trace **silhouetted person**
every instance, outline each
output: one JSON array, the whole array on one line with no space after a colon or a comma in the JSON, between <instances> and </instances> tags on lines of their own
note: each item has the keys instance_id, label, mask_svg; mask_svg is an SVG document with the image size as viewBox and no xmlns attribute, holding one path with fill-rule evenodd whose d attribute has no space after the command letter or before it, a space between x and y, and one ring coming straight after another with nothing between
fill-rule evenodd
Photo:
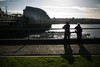
<instances>
[{"instance_id":1,"label":"silhouetted person","mask_svg":"<svg viewBox=\"0 0 100 67\"><path fill-rule=\"evenodd\" d=\"M70 37L70 27L69 22L66 22L66 26L65 24L63 28L65 29L64 37L64 40L68 39L69 41Z\"/></svg>"},{"instance_id":2,"label":"silhouetted person","mask_svg":"<svg viewBox=\"0 0 100 67\"><path fill-rule=\"evenodd\" d=\"M78 23L76 27L75 27L77 35L77 38L80 50L79 48L79 54L83 57L87 59L88 61L92 62L93 61L91 55L88 50L84 47L81 40L82 38L82 29L79 23Z\"/></svg>"},{"instance_id":3,"label":"silhouetted person","mask_svg":"<svg viewBox=\"0 0 100 67\"><path fill-rule=\"evenodd\" d=\"M78 23L76 27L75 28L76 30L75 31L77 35L78 42L81 42L82 36L82 29L79 23Z\"/></svg>"},{"instance_id":4,"label":"silhouetted person","mask_svg":"<svg viewBox=\"0 0 100 67\"><path fill-rule=\"evenodd\" d=\"M68 61L71 65L74 61L74 58L72 54L73 52L71 48L69 43L70 35L70 26L69 22L66 22L66 23L63 28L65 30L64 37L64 48L65 54L61 56L64 58L67 60L68 60Z\"/></svg>"}]
</instances>

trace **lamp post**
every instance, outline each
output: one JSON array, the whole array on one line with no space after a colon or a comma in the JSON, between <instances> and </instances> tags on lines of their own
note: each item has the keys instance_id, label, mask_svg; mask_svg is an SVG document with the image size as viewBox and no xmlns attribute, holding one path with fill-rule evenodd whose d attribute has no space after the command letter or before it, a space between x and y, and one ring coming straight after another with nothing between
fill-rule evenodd
<instances>
[{"instance_id":1,"label":"lamp post","mask_svg":"<svg viewBox=\"0 0 100 67\"><path fill-rule=\"evenodd\" d=\"M6 14L7 16L7 8L9 7L5 6Z\"/></svg>"}]
</instances>

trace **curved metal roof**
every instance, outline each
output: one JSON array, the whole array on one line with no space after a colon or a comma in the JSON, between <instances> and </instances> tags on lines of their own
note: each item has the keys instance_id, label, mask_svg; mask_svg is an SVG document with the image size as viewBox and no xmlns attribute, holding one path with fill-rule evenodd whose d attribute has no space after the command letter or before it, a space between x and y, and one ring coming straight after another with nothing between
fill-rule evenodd
<instances>
[{"instance_id":1,"label":"curved metal roof","mask_svg":"<svg viewBox=\"0 0 100 67\"><path fill-rule=\"evenodd\" d=\"M50 18L45 11L39 8L32 7L28 6L25 6L27 7L23 10L23 14L27 19L29 24L39 24L44 23L51 24L50 19Z\"/></svg>"}]
</instances>

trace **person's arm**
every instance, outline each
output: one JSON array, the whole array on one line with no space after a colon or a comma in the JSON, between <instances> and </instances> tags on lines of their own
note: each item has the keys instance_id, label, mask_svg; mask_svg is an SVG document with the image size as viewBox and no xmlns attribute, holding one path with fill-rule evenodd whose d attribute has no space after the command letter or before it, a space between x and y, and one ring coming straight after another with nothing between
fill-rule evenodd
<instances>
[{"instance_id":1,"label":"person's arm","mask_svg":"<svg viewBox=\"0 0 100 67\"><path fill-rule=\"evenodd\" d=\"M65 26L64 24L63 29L65 29L66 25Z\"/></svg>"},{"instance_id":2,"label":"person's arm","mask_svg":"<svg viewBox=\"0 0 100 67\"><path fill-rule=\"evenodd\" d=\"M77 31L77 25L75 28L75 34Z\"/></svg>"}]
</instances>

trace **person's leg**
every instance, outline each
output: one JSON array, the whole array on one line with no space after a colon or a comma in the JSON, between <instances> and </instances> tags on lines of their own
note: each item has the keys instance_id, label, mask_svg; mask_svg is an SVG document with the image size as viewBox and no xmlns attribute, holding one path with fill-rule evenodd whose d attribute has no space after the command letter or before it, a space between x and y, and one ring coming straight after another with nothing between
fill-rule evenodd
<instances>
[{"instance_id":1,"label":"person's leg","mask_svg":"<svg viewBox=\"0 0 100 67\"><path fill-rule=\"evenodd\" d=\"M70 34L68 34L68 39L70 39Z\"/></svg>"},{"instance_id":2,"label":"person's leg","mask_svg":"<svg viewBox=\"0 0 100 67\"><path fill-rule=\"evenodd\" d=\"M64 39L67 39L67 36L65 32L64 37Z\"/></svg>"},{"instance_id":3,"label":"person's leg","mask_svg":"<svg viewBox=\"0 0 100 67\"><path fill-rule=\"evenodd\" d=\"M81 43L81 38L82 36L80 32L78 35L78 43Z\"/></svg>"}]
</instances>

